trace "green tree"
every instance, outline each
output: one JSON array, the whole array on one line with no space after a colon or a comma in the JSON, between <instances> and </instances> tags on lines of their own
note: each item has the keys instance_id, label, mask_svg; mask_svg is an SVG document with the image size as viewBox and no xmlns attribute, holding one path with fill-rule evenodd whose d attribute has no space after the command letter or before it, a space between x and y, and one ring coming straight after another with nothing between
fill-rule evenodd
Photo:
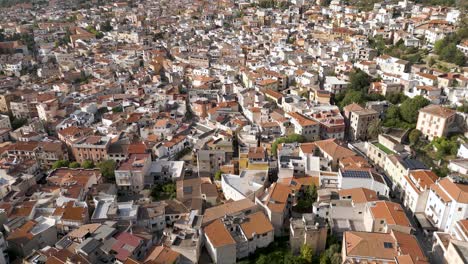
<instances>
[{"instance_id":1,"label":"green tree","mask_svg":"<svg viewBox=\"0 0 468 264\"><path fill-rule=\"evenodd\" d=\"M26 123L27 125L28 120L24 118L20 118L10 117L12 129L15 130L25 125Z\"/></svg>"},{"instance_id":2,"label":"green tree","mask_svg":"<svg viewBox=\"0 0 468 264\"><path fill-rule=\"evenodd\" d=\"M299 197L296 207L297 210L301 212L305 211L309 211L312 207L313 203L316 202L317 198L317 188L314 183L311 185L306 187L305 191L303 195Z\"/></svg>"},{"instance_id":3,"label":"green tree","mask_svg":"<svg viewBox=\"0 0 468 264\"><path fill-rule=\"evenodd\" d=\"M439 159L443 159L445 156L450 155L456 155L458 151L459 145L459 144L456 139L456 138L449 139L445 137L441 137L439 138L435 138L431 143L436 149L436 157Z\"/></svg>"},{"instance_id":4,"label":"green tree","mask_svg":"<svg viewBox=\"0 0 468 264\"><path fill-rule=\"evenodd\" d=\"M430 56L427 61L428 66L432 67L436 62L436 61L433 56Z\"/></svg>"},{"instance_id":5,"label":"green tree","mask_svg":"<svg viewBox=\"0 0 468 264\"><path fill-rule=\"evenodd\" d=\"M66 167L70 166L69 165L69 161L67 160L59 160L55 162L54 162L52 166L52 169L56 169Z\"/></svg>"},{"instance_id":6,"label":"green tree","mask_svg":"<svg viewBox=\"0 0 468 264\"><path fill-rule=\"evenodd\" d=\"M80 163L76 162L72 162L69 164L69 168L79 168L81 166Z\"/></svg>"},{"instance_id":7,"label":"green tree","mask_svg":"<svg viewBox=\"0 0 468 264\"><path fill-rule=\"evenodd\" d=\"M214 176L214 179L218 181L222 181L221 180L222 171L217 171Z\"/></svg>"},{"instance_id":8,"label":"green tree","mask_svg":"<svg viewBox=\"0 0 468 264\"><path fill-rule=\"evenodd\" d=\"M386 100L393 104L399 104L409 97L406 96L402 93L389 93L385 95L385 100Z\"/></svg>"},{"instance_id":9,"label":"green tree","mask_svg":"<svg viewBox=\"0 0 468 264\"><path fill-rule=\"evenodd\" d=\"M341 248L340 244L333 244L322 253L320 257L320 264L341 264Z\"/></svg>"},{"instance_id":10,"label":"green tree","mask_svg":"<svg viewBox=\"0 0 468 264\"><path fill-rule=\"evenodd\" d=\"M277 139L272 143L272 147L271 150L273 155L276 155L277 151L278 145L284 143L292 143L296 142L301 143L306 142L306 138L304 136L297 134L292 134L286 137L282 137Z\"/></svg>"},{"instance_id":11,"label":"green tree","mask_svg":"<svg viewBox=\"0 0 468 264\"><path fill-rule=\"evenodd\" d=\"M115 173L116 163L114 160L107 160L98 164L98 166L103 177L104 177L109 181L114 181L115 177Z\"/></svg>"},{"instance_id":12,"label":"green tree","mask_svg":"<svg viewBox=\"0 0 468 264\"><path fill-rule=\"evenodd\" d=\"M118 113L123 112L123 106L119 105L120 106L116 106L112 108L112 112L114 113Z\"/></svg>"},{"instance_id":13,"label":"green tree","mask_svg":"<svg viewBox=\"0 0 468 264\"><path fill-rule=\"evenodd\" d=\"M414 124L417 122L418 114L419 109L420 109L428 105L429 105L430 101L421 96L417 96L411 99L407 99L401 104L400 109L400 114L403 120L407 122L407 123Z\"/></svg>"},{"instance_id":14,"label":"green tree","mask_svg":"<svg viewBox=\"0 0 468 264\"><path fill-rule=\"evenodd\" d=\"M371 83L372 79L368 74L361 70L357 69L350 73L350 75L348 89L351 89L359 91L363 91L367 94L367 90Z\"/></svg>"},{"instance_id":15,"label":"green tree","mask_svg":"<svg viewBox=\"0 0 468 264\"><path fill-rule=\"evenodd\" d=\"M408 138L411 145L416 145L419 141L420 138L422 134L421 131L417 130L418 129L414 129L409 133Z\"/></svg>"},{"instance_id":16,"label":"green tree","mask_svg":"<svg viewBox=\"0 0 468 264\"><path fill-rule=\"evenodd\" d=\"M374 119L369 125L367 131L368 137L374 139L378 137L378 135L382 133L382 121L379 119Z\"/></svg>"},{"instance_id":17,"label":"green tree","mask_svg":"<svg viewBox=\"0 0 468 264\"><path fill-rule=\"evenodd\" d=\"M353 90L349 89L351 90L347 90L343 99L340 103L339 101L339 106L342 108L350 104L354 103L361 104L365 103L366 99L365 93L363 91L359 91Z\"/></svg>"},{"instance_id":18,"label":"green tree","mask_svg":"<svg viewBox=\"0 0 468 264\"><path fill-rule=\"evenodd\" d=\"M113 26L112 28L110 20L106 20L105 22L100 25L100 30L104 32L108 32L113 30Z\"/></svg>"},{"instance_id":19,"label":"green tree","mask_svg":"<svg viewBox=\"0 0 468 264\"><path fill-rule=\"evenodd\" d=\"M300 257L307 263L312 263L313 258L314 256L314 252L313 252L311 247L306 244L303 244L300 250Z\"/></svg>"},{"instance_id":20,"label":"green tree","mask_svg":"<svg viewBox=\"0 0 468 264\"><path fill-rule=\"evenodd\" d=\"M151 196L152 196L154 200L159 201L159 200L172 199L176 197L176 184L171 182L167 183L161 184L155 184L151 191Z\"/></svg>"},{"instance_id":21,"label":"green tree","mask_svg":"<svg viewBox=\"0 0 468 264\"><path fill-rule=\"evenodd\" d=\"M95 165L93 161L91 160L86 160L82 163L82 167L85 169L91 169L95 167Z\"/></svg>"}]
</instances>

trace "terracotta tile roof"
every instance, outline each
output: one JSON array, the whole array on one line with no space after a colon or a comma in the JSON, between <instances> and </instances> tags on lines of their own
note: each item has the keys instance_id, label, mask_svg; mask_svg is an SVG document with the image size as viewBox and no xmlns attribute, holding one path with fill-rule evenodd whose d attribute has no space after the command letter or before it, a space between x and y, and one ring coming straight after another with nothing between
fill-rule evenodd
<instances>
[{"instance_id":1,"label":"terracotta tile roof","mask_svg":"<svg viewBox=\"0 0 468 264\"><path fill-rule=\"evenodd\" d=\"M357 169L368 169L373 167L367 162L367 161L364 157L360 156L350 156L344 158L339 161L340 163L341 168L352 169L356 170Z\"/></svg>"},{"instance_id":2,"label":"terracotta tile roof","mask_svg":"<svg viewBox=\"0 0 468 264\"><path fill-rule=\"evenodd\" d=\"M204 215L203 219L203 223L204 225L214 220L222 217L225 215L230 215L243 211L256 208L256 205L251 200L247 199L242 199L242 200L230 202L206 209Z\"/></svg>"},{"instance_id":3,"label":"terracotta tile roof","mask_svg":"<svg viewBox=\"0 0 468 264\"><path fill-rule=\"evenodd\" d=\"M28 217L32 212L35 207L36 203L36 201L26 201L14 206L14 207L9 216L10 218L17 217Z\"/></svg>"},{"instance_id":4,"label":"terracotta tile roof","mask_svg":"<svg viewBox=\"0 0 468 264\"><path fill-rule=\"evenodd\" d=\"M271 223L268 219L263 212L257 212L248 216L246 221L241 224L241 227L246 237L249 239L253 238L253 234L260 235L265 234L272 231L274 229Z\"/></svg>"},{"instance_id":5,"label":"terracotta tile roof","mask_svg":"<svg viewBox=\"0 0 468 264\"><path fill-rule=\"evenodd\" d=\"M71 126L58 131L58 134L60 134L65 137L69 137L72 136L74 137L78 135L89 135L94 131L90 128L88 128L73 126Z\"/></svg>"},{"instance_id":6,"label":"terracotta tile roof","mask_svg":"<svg viewBox=\"0 0 468 264\"><path fill-rule=\"evenodd\" d=\"M287 185L282 184L278 183L273 183L268 190L268 195L266 200L265 203L269 209L275 212L282 212L284 211L291 193L291 188Z\"/></svg>"},{"instance_id":7,"label":"terracotta tile roof","mask_svg":"<svg viewBox=\"0 0 468 264\"><path fill-rule=\"evenodd\" d=\"M180 253L177 252L168 247L164 246L157 246L152 250L151 250L147 257L145 259L144 263L155 264L157 264L176 263L180 256Z\"/></svg>"},{"instance_id":8,"label":"terracotta tile roof","mask_svg":"<svg viewBox=\"0 0 468 264\"><path fill-rule=\"evenodd\" d=\"M427 113L431 115L440 116L438 117L448 118L456 114L456 111L443 107L439 105L429 105L419 110L420 112Z\"/></svg>"},{"instance_id":9,"label":"terracotta tile roof","mask_svg":"<svg viewBox=\"0 0 468 264\"><path fill-rule=\"evenodd\" d=\"M112 251L113 249L116 253L117 251L116 258L121 261L125 261L129 256L133 254L133 253L140 245L143 241L143 239L136 236L132 234L126 232L122 232L115 236L116 241L117 242L112 245Z\"/></svg>"},{"instance_id":10,"label":"terracotta tile roof","mask_svg":"<svg viewBox=\"0 0 468 264\"><path fill-rule=\"evenodd\" d=\"M424 189L428 188L433 184L436 182L439 177L433 172L429 170L412 170L411 172L410 170L410 175L417 181L418 181L420 186Z\"/></svg>"},{"instance_id":11,"label":"terracotta tile roof","mask_svg":"<svg viewBox=\"0 0 468 264\"><path fill-rule=\"evenodd\" d=\"M428 79L435 80L437 80L437 76L434 75L421 72L419 72L415 73L421 77Z\"/></svg>"},{"instance_id":12,"label":"terracotta tile roof","mask_svg":"<svg viewBox=\"0 0 468 264\"><path fill-rule=\"evenodd\" d=\"M67 203L66 204L63 209L64 209L62 216L62 220L74 221L78 221L82 222L86 220L86 216L88 208L84 207L76 206L75 205L73 201L71 201Z\"/></svg>"},{"instance_id":13,"label":"terracotta tile roof","mask_svg":"<svg viewBox=\"0 0 468 264\"><path fill-rule=\"evenodd\" d=\"M311 142L307 143L301 143L300 145L300 149L301 149L303 153L308 154L313 154L315 149L317 148L317 145L315 143Z\"/></svg>"},{"instance_id":14,"label":"terracotta tile roof","mask_svg":"<svg viewBox=\"0 0 468 264\"><path fill-rule=\"evenodd\" d=\"M452 181L452 180L448 178L445 178L441 180L440 179L439 184L441 187L446 192L454 199L459 203L461 203L468 204L468 184L456 183Z\"/></svg>"},{"instance_id":15,"label":"terracotta tile roof","mask_svg":"<svg viewBox=\"0 0 468 264\"><path fill-rule=\"evenodd\" d=\"M343 189L339 191L340 200L342 197L346 197L347 200L349 196L350 198L355 203L364 203L373 201L377 201L379 200L376 192L372 190L365 188L354 188L350 189Z\"/></svg>"},{"instance_id":16,"label":"terracotta tile roof","mask_svg":"<svg viewBox=\"0 0 468 264\"><path fill-rule=\"evenodd\" d=\"M393 230L390 234L394 237L399 249L399 255L409 255L414 259L412 260L418 259L424 261L428 260L427 259L418 242L416 238L412 235L400 232Z\"/></svg>"},{"instance_id":17,"label":"terracotta tile roof","mask_svg":"<svg viewBox=\"0 0 468 264\"><path fill-rule=\"evenodd\" d=\"M251 147L250 149L249 147L248 158L253 159L264 159L266 156L266 152L264 148L262 147Z\"/></svg>"},{"instance_id":18,"label":"terracotta tile roof","mask_svg":"<svg viewBox=\"0 0 468 264\"><path fill-rule=\"evenodd\" d=\"M272 97L276 99L281 99L283 96L284 95L279 92L269 89L265 89L264 91L265 95L271 96Z\"/></svg>"},{"instance_id":19,"label":"terracotta tile roof","mask_svg":"<svg viewBox=\"0 0 468 264\"><path fill-rule=\"evenodd\" d=\"M233 238L221 220L222 219L218 219L206 226L204 230L206 235L213 246L214 247L216 248L228 245L236 244L235 240Z\"/></svg>"},{"instance_id":20,"label":"terracotta tile roof","mask_svg":"<svg viewBox=\"0 0 468 264\"><path fill-rule=\"evenodd\" d=\"M128 150L127 150L129 154L142 154L147 153L147 149L146 145L142 142L137 142L139 143L133 143L128 145Z\"/></svg>"},{"instance_id":21,"label":"terracotta tile roof","mask_svg":"<svg viewBox=\"0 0 468 264\"><path fill-rule=\"evenodd\" d=\"M102 224L89 224L83 225L73 230L67 234L68 237L79 238L84 238L87 234L92 233L98 229L101 225Z\"/></svg>"},{"instance_id":22,"label":"terracotta tile roof","mask_svg":"<svg viewBox=\"0 0 468 264\"><path fill-rule=\"evenodd\" d=\"M449 197L441 187L437 184L433 184L432 186L431 184L431 190L435 192L442 200L443 202L448 203L452 201L452 198Z\"/></svg>"},{"instance_id":23,"label":"terracotta tile roof","mask_svg":"<svg viewBox=\"0 0 468 264\"><path fill-rule=\"evenodd\" d=\"M26 243L34 237L34 236L30 231L36 226L37 222L31 220L22 225L21 227L16 229L8 235L7 240L11 242L15 242L15 243L20 245Z\"/></svg>"},{"instance_id":24,"label":"terracotta tile roof","mask_svg":"<svg viewBox=\"0 0 468 264\"><path fill-rule=\"evenodd\" d=\"M351 257L373 258L393 260L398 254L397 249L394 238L390 234L382 233L357 232L351 231L346 231L344 235L345 248L346 256ZM391 243L393 247L385 247L383 243Z\"/></svg>"},{"instance_id":25,"label":"terracotta tile roof","mask_svg":"<svg viewBox=\"0 0 468 264\"><path fill-rule=\"evenodd\" d=\"M465 235L468 236L468 219L463 219L465 220L459 220L458 223Z\"/></svg>"},{"instance_id":26,"label":"terracotta tile roof","mask_svg":"<svg viewBox=\"0 0 468 264\"><path fill-rule=\"evenodd\" d=\"M321 151L327 154L333 158L334 159L341 159L347 157L356 156L357 154L349 149L342 146L336 143L336 139L326 139L328 140L323 140L314 142L315 145L319 147Z\"/></svg>"},{"instance_id":27,"label":"terracotta tile roof","mask_svg":"<svg viewBox=\"0 0 468 264\"><path fill-rule=\"evenodd\" d=\"M346 106L342 109L346 112L359 111L365 109L359 105L355 103L353 103L351 104Z\"/></svg>"},{"instance_id":28,"label":"terracotta tile roof","mask_svg":"<svg viewBox=\"0 0 468 264\"><path fill-rule=\"evenodd\" d=\"M292 118L296 120L300 126L311 126L319 124L315 121L311 119L307 118L304 116L298 113L294 112L288 112L288 115Z\"/></svg>"},{"instance_id":29,"label":"terracotta tile roof","mask_svg":"<svg viewBox=\"0 0 468 264\"><path fill-rule=\"evenodd\" d=\"M411 224L408 219L403 209L400 204L392 202L386 201L379 201L375 202L375 206L371 207L371 212L375 220L376 219L385 219L387 225L397 225L402 226L411 227Z\"/></svg>"},{"instance_id":30,"label":"terracotta tile roof","mask_svg":"<svg viewBox=\"0 0 468 264\"><path fill-rule=\"evenodd\" d=\"M348 257L359 257L365 259L380 259L389 260L391 264L397 256L406 255L410 255L413 260L420 260L425 261L427 260L416 239L414 236L396 231L392 231L391 233L379 233L361 232L347 231L344 235L344 240L345 246L344 251Z\"/></svg>"}]
</instances>

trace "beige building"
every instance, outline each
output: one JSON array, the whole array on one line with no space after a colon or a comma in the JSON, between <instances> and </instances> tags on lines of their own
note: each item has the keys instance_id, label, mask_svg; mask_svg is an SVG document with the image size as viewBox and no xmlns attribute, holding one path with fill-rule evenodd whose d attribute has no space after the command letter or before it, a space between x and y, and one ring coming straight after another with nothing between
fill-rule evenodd
<instances>
[{"instance_id":1,"label":"beige building","mask_svg":"<svg viewBox=\"0 0 468 264\"><path fill-rule=\"evenodd\" d=\"M417 125L417 129L421 131L426 138L431 140L437 137L447 136L450 127L454 124L455 120L456 111L437 105L429 105L419 110Z\"/></svg>"},{"instance_id":2,"label":"beige building","mask_svg":"<svg viewBox=\"0 0 468 264\"><path fill-rule=\"evenodd\" d=\"M300 114L295 112L288 112L285 116L290 117L291 122L294 126L294 133L304 136L307 140L318 140L320 137L320 125L319 123Z\"/></svg>"},{"instance_id":3,"label":"beige building","mask_svg":"<svg viewBox=\"0 0 468 264\"><path fill-rule=\"evenodd\" d=\"M214 263L223 264L236 263L236 260L247 257L259 248L267 247L274 239L274 228L263 212L257 212L246 216L226 216L216 220L205 227L205 245Z\"/></svg>"},{"instance_id":4,"label":"beige building","mask_svg":"<svg viewBox=\"0 0 468 264\"><path fill-rule=\"evenodd\" d=\"M306 245L310 247L315 256L316 255L325 250L327 238L327 231L328 229L325 223L321 223L316 220L314 214L303 214L301 218L291 218L290 223L290 241L291 251L295 254L299 254L302 245Z\"/></svg>"},{"instance_id":5,"label":"beige building","mask_svg":"<svg viewBox=\"0 0 468 264\"><path fill-rule=\"evenodd\" d=\"M348 127L348 138L351 140L367 140L368 137L367 132L368 128L372 121L379 118L379 113L372 109L366 109L356 104L352 104L344 108L345 116L345 121Z\"/></svg>"},{"instance_id":6,"label":"beige building","mask_svg":"<svg viewBox=\"0 0 468 264\"><path fill-rule=\"evenodd\" d=\"M264 211L267 216L275 229L275 235L280 235L284 233L284 225L285 221L289 218L292 207L293 198L291 194L291 189L288 185L277 183L273 183L265 192L261 197L255 198L255 203L259 205Z\"/></svg>"},{"instance_id":7,"label":"beige building","mask_svg":"<svg viewBox=\"0 0 468 264\"><path fill-rule=\"evenodd\" d=\"M424 264L429 263L417 240L414 236L396 231L388 233L356 232L354 231L346 231L343 237L342 256L342 263L415 263Z\"/></svg>"}]
</instances>

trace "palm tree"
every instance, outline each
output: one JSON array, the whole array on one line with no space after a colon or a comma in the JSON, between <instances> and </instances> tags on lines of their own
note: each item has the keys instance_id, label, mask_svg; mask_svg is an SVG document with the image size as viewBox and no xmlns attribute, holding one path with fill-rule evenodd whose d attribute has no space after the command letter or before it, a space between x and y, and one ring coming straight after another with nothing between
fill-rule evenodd
<instances>
[{"instance_id":1,"label":"palm tree","mask_svg":"<svg viewBox=\"0 0 468 264\"><path fill-rule=\"evenodd\" d=\"M367 134L370 139L374 139L378 137L378 135L382 133L383 132L382 127L382 121L379 119L374 119L369 125L367 130Z\"/></svg>"}]
</instances>

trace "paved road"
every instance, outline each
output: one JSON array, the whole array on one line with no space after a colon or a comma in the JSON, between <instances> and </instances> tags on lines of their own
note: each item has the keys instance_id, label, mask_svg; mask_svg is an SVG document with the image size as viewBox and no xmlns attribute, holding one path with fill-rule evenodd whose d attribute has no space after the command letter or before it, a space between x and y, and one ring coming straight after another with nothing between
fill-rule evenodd
<instances>
[{"instance_id":1,"label":"paved road","mask_svg":"<svg viewBox=\"0 0 468 264\"><path fill-rule=\"evenodd\" d=\"M414 228L415 230L414 234L423 250L428 258L430 263L432 263L436 264L436 263L432 254L432 236L429 237L424 234L423 230L419 226L414 217L411 211L404 207L402 201L398 198L392 198L391 200L394 202L401 204L403 209L404 209L405 213L411 224Z\"/></svg>"},{"instance_id":2,"label":"paved road","mask_svg":"<svg viewBox=\"0 0 468 264\"><path fill-rule=\"evenodd\" d=\"M412 212L403 206L403 202L398 198L400 197L396 197L391 199L390 197L391 201L401 204L403 209L404 209L405 213L411 224L415 230L414 234L423 250L428 258L430 263L437 264L434 259L435 259L432 253L432 236L429 237L425 236L423 231L416 222L413 216ZM375 164L371 161L365 156L366 160L381 174L383 175L388 185L391 181L382 168Z\"/></svg>"}]
</instances>

